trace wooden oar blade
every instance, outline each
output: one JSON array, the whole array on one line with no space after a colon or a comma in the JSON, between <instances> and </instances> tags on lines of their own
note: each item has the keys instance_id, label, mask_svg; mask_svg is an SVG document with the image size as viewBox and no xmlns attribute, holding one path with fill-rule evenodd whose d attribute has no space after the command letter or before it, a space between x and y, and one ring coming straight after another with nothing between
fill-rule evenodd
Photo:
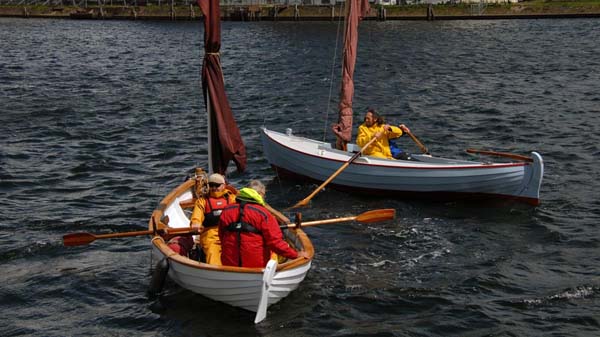
<instances>
[{"instance_id":1,"label":"wooden oar blade","mask_svg":"<svg viewBox=\"0 0 600 337\"><path fill-rule=\"evenodd\" d=\"M63 242L64 246L76 246L85 245L90 243L96 240L96 236L92 234L88 233L70 233L72 234L67 234L63 236Z\"/></svg>"},{"instance_id":2,"label":"wooden oar blade","mask_svg":"<svg viewBox=\"0 0 600 337\"><path fill-rule=\"evenodd\" d=\"M372 223L382 221L391 220L395 218L396 213L396 209L381 209L377 210L373 210L365 212L357 216L355 220L362 223Z\"/></svg>"},{"instance_id":3,"label":"wooden oar blade","mask_svg":"<svg viewBox=\"0 0 600 337\"><path fill-rule=\"evenodd\" d=\"M307 205L308 205L309 202L310 201L305 198L294 205L288 208L287 210L296 209L296 208L305 207Z\"/></svg>"}]
</instances>

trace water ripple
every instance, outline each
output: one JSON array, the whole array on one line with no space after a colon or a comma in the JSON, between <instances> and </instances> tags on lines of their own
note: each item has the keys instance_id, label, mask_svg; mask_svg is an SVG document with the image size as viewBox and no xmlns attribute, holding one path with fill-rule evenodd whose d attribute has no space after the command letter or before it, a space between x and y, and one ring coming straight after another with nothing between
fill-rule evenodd
<instances>
[{"instance_id":1,"label":"water ripple","mask_svg":"<svg viewBox=\"0 0 600 337\"><path fill-rule=\"evenodd\" d=\"M431 202L364 197L325 188L302 213L307 220L356 215L371 209L396 208L397 220L374 224L351 223L307 228L316 250L313 268L298 290L270 308L268 319L255 327L252 314L197 296L169 283L163 297L152 299L145 295L152 262L146 237L100 240L81 247L62 247L62 235L73 232L110 233L145 230L149 216L159 200L198 166L206 167L206 129L200 85L202 30L200 22L169 22L26 20L0 17L0 170L0 264L3 268L0 302L3 314L0 335L211 335L326 336L543 335L593 335L598 329L598 236L600 172L596 164L600 155L599 71L598 25L596 20L504 20L409 22L363 22L356 74L355 120L358 124L366 107L375 106L391 122L406 123L434 154L467 159L466 147L487 148L524 154L534 150L542 153L546 165L540 207L472 202ZM223 22L222 60L228 96L248 149L248 172L228 175L233 184L242 185L257 177L268 183L268 202L282 209L307 196L317 185L280 181L263 156L257 128L264 125L277 130L293 127L295 133L332 142L328 127L336 118L339 60L333 58L338 26L332 22ZM401 144L412 151L419 151L411 142Z\"/></svg>"}]
</instances>

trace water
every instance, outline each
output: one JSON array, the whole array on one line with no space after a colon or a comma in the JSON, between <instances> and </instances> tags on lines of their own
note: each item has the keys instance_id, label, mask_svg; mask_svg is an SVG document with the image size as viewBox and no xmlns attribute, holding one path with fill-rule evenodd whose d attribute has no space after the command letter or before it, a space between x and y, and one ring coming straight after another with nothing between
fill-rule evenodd
<instances>
[{"instance_id":1,"label":"water","mask_svg":"<svg viewBox=\"0 0 600 337\"><path fill-rule=\"evenodd\" d=\"M600 63L600 22L594 19L419 22L366 22L362 25L355 95L356 124L368 106L374 106L391 121L406 123L434 155L468 158L466 147L485 148L524 154L534 150L543 154L546 167L539 208L500 203L434 202L369 198L325 189L302 214L305 221L352 215L371 209L393 207L399 212L396 221L369 225L353 223L307 228L316 250L313 268L298 290L269 310L268 320L254 326L252 314L194 295L170 283L162 299L146 297L152 262L147 237L99 240L88 246L63 248L62 234L80 231L99 233L143 230L158 201L198 166L206 167L205 127L200 92L202 29L200 22L157 22L0 19L0 297L0 336L130 335L199 336L261 335L270 336L447 336L597 336L600 329L599 187ZM256 177L268 182L268 201L282 209L305 197L317 186L278 181L262 154L258 129L262 125L283 132L287 126L306 137L333 140L327 128L335 121L339 68L334 62L339 26L330 22L224 22L222 58L229 98L248 148L249 164L245 174L230 173L231 180L239 187ZM400 144L414 152L418 149L408 139Z\"/></svg>"}]
</instances>

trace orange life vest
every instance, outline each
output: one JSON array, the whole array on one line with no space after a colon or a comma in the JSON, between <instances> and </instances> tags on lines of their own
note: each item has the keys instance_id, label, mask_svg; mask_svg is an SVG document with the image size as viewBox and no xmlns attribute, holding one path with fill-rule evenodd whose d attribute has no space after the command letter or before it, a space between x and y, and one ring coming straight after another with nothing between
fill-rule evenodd
<instances>
[{"instance_id":1,"label":"orange life vest","mask_svg":"<svg viewBox=\"0 0 600 337\"><path fill-rule=\"evenodd\" d=\"M223 209L229 204L228 199L228 195L226 194L219 198L209 197L206 201L205 212L205 216L203 226L207 228L217 226L219 219Z\"/></svg>"}]
</instances>

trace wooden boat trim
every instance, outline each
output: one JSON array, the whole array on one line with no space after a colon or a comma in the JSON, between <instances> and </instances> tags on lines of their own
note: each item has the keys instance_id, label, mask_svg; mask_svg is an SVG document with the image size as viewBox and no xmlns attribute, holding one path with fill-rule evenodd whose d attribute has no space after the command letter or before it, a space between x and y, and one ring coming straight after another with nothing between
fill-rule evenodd
<instances>
[{"instance_id":1,"label":"wooden boat trim","mask_svg":"<svg viewBox=\"0 0 600 337\"><path fill-rule=\"evenodd\" d=\"M180 207L183 209L189 208L193 208L195 206L196 198L194 198L185 200L179 202Z\"/></svg>"}]
</instances>

